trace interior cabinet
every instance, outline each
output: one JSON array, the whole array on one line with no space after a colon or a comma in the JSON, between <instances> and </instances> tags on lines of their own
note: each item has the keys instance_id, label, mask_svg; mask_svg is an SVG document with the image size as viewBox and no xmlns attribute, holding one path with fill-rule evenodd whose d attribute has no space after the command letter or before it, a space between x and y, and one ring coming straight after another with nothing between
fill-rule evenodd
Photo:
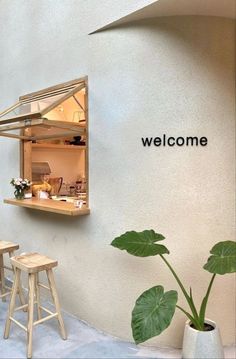
<instances>
[{"instance_id":1,"label":"interior cabinet","mask_svg":"<svg viewBox=\"0 0 236 359\"><path fill-rule=\"evenodd\" d=\"M68 82L20 97L18 103L0 115L0 135L20 140L20 177L32 180L32 197L20 201L15 199L6 199L5 203L46 211L54 212L69 215L83 215L89 213L88 143L88 78L84 78ZM46 188L41 186L47 182ZM44 191L48 195L42 197Z\"/></svg>"}]
</instances>

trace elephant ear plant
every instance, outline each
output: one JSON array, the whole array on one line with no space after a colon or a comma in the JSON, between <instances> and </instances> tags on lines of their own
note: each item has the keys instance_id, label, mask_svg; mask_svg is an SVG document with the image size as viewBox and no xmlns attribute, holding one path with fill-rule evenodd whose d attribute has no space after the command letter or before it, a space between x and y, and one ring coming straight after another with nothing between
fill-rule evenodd
<instances>
[{"instance_id":1,"label":"elephant ear plant","mask_svg":"<svg viewBox=\"0 0 236 359\"><path fill-rule=\"evenodd\" d=\"M206 308L209 296L216 274L223 275L223 274L236 272L236 243L232 241L225 241L217 243L210 251L211 255L203 268L212 274L206 293L203 299L199 311L195 306L192 294L192 290L187 291L172 266L166 258L169 251L165 246L159 243L165 239L163 235L155 232L154 230L145 230L142 232L129 231L114 239L111 244L112 246L126 251L134 256L145 257L159 255L169 269L176 280L186 300L189 309L185 309L177 305L178 297L177 291L173 290L165 292L163 286L158 285L151 288L142 293L138 299L132 312L132 327L133 337L136 343L141 343L163 332L170 324L176 308L182 311L189 319L193 327L197 330L202 331L207 330L205 323L205 316Z\"/></svg>"}]
</instances>

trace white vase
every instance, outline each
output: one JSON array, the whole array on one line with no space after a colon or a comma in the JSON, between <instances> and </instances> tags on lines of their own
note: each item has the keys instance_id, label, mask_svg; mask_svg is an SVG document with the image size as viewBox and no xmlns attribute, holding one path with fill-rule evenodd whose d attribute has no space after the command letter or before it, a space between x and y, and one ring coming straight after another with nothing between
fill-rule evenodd
<instances>
[{"instance_id":1,"label":"white vase","mask_svg":"<svg viewBox=\"0 0 236 359\"><path fill-rule=\"evenodd\" d=\"M206 319L204 323L210 324L214 329L210 331L199 331L191 327L189 321L186 322L185 327L183 343L182 356L183 359L220 359L224 358L224 352L222 344L219 330L216 325L216 323L210 320Z\"/></svg>"}]
</instances>

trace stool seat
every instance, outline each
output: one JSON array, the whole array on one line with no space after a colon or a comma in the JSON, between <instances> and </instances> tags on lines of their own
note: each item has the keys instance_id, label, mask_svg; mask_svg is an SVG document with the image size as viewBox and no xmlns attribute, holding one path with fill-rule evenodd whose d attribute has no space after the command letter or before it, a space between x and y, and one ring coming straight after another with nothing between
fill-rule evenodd
<instances>
[{"instance_id":1,"label":"stool seat","mask_svg":"<svg viewBox=\"0 0 236 359\"><path fill-rule=\"evenodd\" d=\"M0 240L0 254L12 252L18 249L19 249L19 245L11 242L5 241Z\"/></svg>"},{"instance_id":2,"label":"stool seat","mask_svg":"<svg viewBox=\"0 0 236 359\"><path fill-rule=\"evenodd\" d=\"M38 253L28 253L12 257L11 260L12 265L17 268L28 273L37 273L41 271L48 270L58 265L58 262L44 255L42 255Z\"/></svg>"},{"instance_id":3,"label":"stool seat","mask_svg":"<svg viewBox=\"0 0 236 359\"><path fill-rule=\"evenodd\" d=\"M4 303L6 301L6 297L11 294L12 288L7 285L6 282L5 274L5 270L12 271L13 273L13 268L8 266L4 264L4 255L8 254L9 258L13 257L15 254L14 255L15 250L19 249L19 245L8 241L0 240L0 297ZM25 302L22 290L20 283L19 285L18 292L22 306Z\"/></svg>"}]
</instances>

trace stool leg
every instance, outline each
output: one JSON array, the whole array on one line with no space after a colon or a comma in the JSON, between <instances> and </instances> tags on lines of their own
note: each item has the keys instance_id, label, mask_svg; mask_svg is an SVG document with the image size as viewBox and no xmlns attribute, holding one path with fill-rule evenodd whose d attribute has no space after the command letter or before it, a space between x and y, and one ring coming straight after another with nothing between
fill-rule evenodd
<instances>
[{"instance_id":1,"label":"stool leg","mask_svg":"<svg viewBox=\"0 0 236 359\"><path fill-rule=\"evenodd\" d=\"M40 299L40 291L38 283L39 283L39 274L37 273L36 272L35 285L36 300L37 304L37 318L39 321L42 317L42 311L40 307L41 306Z\"/></svg>"},{"instance_id":2,"label":"stool leg","mask_svg":"<svg viewBox=\"0 0 236 359\"><path fill-rule=\"evenodd\" d=\"M11 297L10 301L8 314L6 322L4 334L4 338L7 339L9 336L11 320L11 317L13 317L14 310L15 306L15 302L19 284L20 280L20 276L21 272L20 269L16 268L12 291L11 293Z\"/></svg>"},{"instance_id":3,"label":"stool leg","mask_svg":"<svg viewBox=\"0 0 236 359\"><path fill-rule=\"evenodd\" d=\"M66 340L67 338L66 332L65 329L64 324L61 313L59 301L55 284L55 282L53 274L52 269L46 271L49 285L51 293L58 316L57 316L61 334L62 339Z\"/></svg>"},{"instance_id":4,"label":"stool leg","mask_svg":"<svg viewBox=\"0 0 236 359\"><path fill-rule=\"evenodd\" d=\"M35 274L30 273L29 276L29 286L28 305L28 316L27 335L27 358L31 358L32 356L32 344L33 324L33 318L34 304L35 284Z\"/></svg>"},{"instance_id":5,"label":"stool leg","mask_svg":"<svg viewBox=\"0 0 236 359\"><path fill-rule=\"evenodd\" d=\"M5 280L4 265L3 254L1 254L0 257L0 276L1 282L0 287L1 291L1 295L5 294ZM6 302L6 297L2 297L2 301L5 302Z\"/></svg>"},{"instance_id":6,"label":"stool leg","mask_svg":"<svg viewBox=\"0 0 236 359\"><path fill-rule=\"evenodd\" d=\"M25 305L26 301L25 303L25 300L22 289L21 281L19 282L18 291L19 297L21 305ZM9 252L9 256L11 259L14 255L14 252ZM27 312L27 308L24 308L23 311L26 312ZM13 266L12 267L14 273L15 271L15 270Z\"/></svg>"}]
</instances>

